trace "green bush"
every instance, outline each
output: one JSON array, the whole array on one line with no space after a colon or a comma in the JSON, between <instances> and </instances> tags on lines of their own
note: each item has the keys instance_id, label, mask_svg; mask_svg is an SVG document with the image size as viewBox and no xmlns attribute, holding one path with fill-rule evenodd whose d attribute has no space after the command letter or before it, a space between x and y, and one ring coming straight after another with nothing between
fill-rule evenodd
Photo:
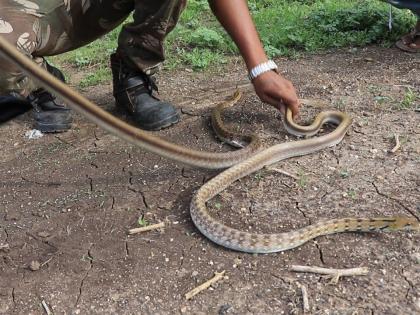
<instances>
[{"instance_id":1,"label":"green bush","mask_svg":"<svg viewBox=\"0 0 420 315\"><path fill-rule=\"evenodd\" d=\"M388 5L381 1L349 0L345 1L335 0L248 0L249 6L267 53L271 56L292 55L302 51L312 52L341 47L361 46L369 44L390 45L400 36L411 29L415 22L415 17L407 10L394 10L394 20L392 32L388 30ZM236 48L210 11L207 0L189 0L188 5L177 27L168 37L167 43L168 59L166 63L167 67L174 68L181 63L196 69L203 69L221 61L227 56L237 52ZM56 58L56 61L66 61L77 67L82 67L98 65L103 68L109 61L109 55L116 47L118 34L121 27L120 27L93 43L75 51ZM101 70L82 83L85 86L109 77Z\"/></svg>"}]
</instances>

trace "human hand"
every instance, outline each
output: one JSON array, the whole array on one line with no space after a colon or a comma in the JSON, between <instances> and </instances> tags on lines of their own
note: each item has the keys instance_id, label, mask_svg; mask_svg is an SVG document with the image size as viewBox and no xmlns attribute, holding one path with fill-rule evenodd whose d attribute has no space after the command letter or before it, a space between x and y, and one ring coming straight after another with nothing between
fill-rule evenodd
<instances>
[{"instance_id":1,"label":"human hand","mask_svg":"<svg viewBox=\"0 0 420 315\"><path fill-rule=\"evenodd\" d=\"M283 115L285 115L286 107L290 108L293 114L293 117L297 117L299 113L299 109L300 105L295 89L292 83L286 79L281 75L273 71L269 71L264 73L260 75L252 81L256 93L262 101L271 105L275 107L280 110Z\"/></svg>"}]
</instances>

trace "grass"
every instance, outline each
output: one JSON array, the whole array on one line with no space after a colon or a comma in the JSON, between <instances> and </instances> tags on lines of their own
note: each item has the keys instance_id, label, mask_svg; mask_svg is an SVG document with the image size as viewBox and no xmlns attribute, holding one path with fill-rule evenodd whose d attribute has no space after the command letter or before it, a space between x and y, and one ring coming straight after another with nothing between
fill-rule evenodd
<instances>
[{"instance_id":1,"label":"grass","mask_svg":"<svg viewBox=\"0 0 420 315\"><path fill-rule=\"evenodd\" d=\"M340 177L344 179L349 177L350 175L349 171L345 169L341 171L340 172Z\"/></svg>"},{"instance_id":2,"label":"grass","mask_svg":"<svg viewBox=\"0 0 420 315\"><path fill-rule=\"evenodd\" d=\"M346 1L334 0L249 0L249 6L267 52L271 57L280 56L294 56L303 52L308 53L343 47L365 46L369 44L390 45L402 34L408 32L415 22L415 18L408 10L394 10L394 27L392 31L388 31L388 5L380 1L350 0ZM190 0L188 6L175 30L167 38L167 58L166 67L172 69L182 66L200 70L226 62L229 56L237 53L235 46L218 23L208 7L207 0ZM80 82L80 87L86 87L111 79L110 71L108 66L109 54L115 50L121 26L99 40L82 48L54 58L53 62L68 63L77 68L83 69L89 67L94 70L89 76Z\"/></svg>"},{"instance_id":3,"label":"grass","mask_svg":"<svg viewBox=\"0 0 420 315\"><path fill-rule=\"evenodd\" d=\"M413 91L410 87L407 87L404 95L402 100L399 104L398 108L402 110L404 109L408 109L412 107L414 107L415 104L417 99L420 99L419 95Z\"/></svg>"},{"instance_id":4,"label":"grass","mask_svg":"<svg viewBox=\"0 0 420 315\"><path fill-rule=\"evenodd\" d=\"M301 169L298 173L298 177L299 179L297 183L299 187L303 189L304 188L305 188L308 182L308 177Z\"/></svg>"},{"instance_id":5,"label":"grass","mask_svg":"<svg viewBox=\"0 0 420 315\"><path fill-rule=\"evenodd\" d=\"M405 110L418 109L420 105L420 94L415 91L411 87L407 86L404 91L402 97L394 97L383 95L383 93L379 87L369 87L370 92L374 94L374 100L378 105L382 106L390 104L392 109L404 111Z\"/></svg>"},{"instance_id":6,"label":"grass","mask_svg":"<svg viewBox=\"0 0 420 315\"><path fill-rule=\"evenodd\" d=\"M351 199L355 199L357 198L357 194L356 190L352 189L351 189L347 192L347 196L351 198Z\"/></svg>"},{"instance_id":7,"label":"grass","mask_svg":"<svg viewBox=\"0 0 420 315\"><path fill-rule=\"evenodd\" d=\"M142 216L138 218L138 225L142 227L148 226L149 224L149 222Z\"/></svg>"}]
</instances>

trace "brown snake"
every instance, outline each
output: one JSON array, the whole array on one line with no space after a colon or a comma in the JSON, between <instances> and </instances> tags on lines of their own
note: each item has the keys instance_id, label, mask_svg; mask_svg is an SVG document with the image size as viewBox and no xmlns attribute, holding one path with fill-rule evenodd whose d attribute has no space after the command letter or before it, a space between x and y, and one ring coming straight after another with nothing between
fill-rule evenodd
<instances>
[{"instance_id":1,"label":"brown snake","mask_svg":"<svg viewBox=\"0 0 420 315\"><path fill-rule=\"evenodd\" d=\"M289 132L296 135L315 135L324 123L332 123L338 126L330 133L314 138L279 144L260 151L258 136L244 136L243 140L251 142L245 148L233 152L217 153L194 150L165 141L137 128L131 126L103 110L36 65L28 58L21 54L0 36L0 51L29 75L37 80L42 86L63 99L72 108L85 116L93 122L120 138L156 154L193 166L215 169L222 169L232 166L203 185L194 196L191 203L191 215L194 223L203 234L216 243L235 250L254 253L265 253L281 251L296 247L318 236L335 233L351 231L367 232L372 231L388 231L407 230L420 231L420 224L415 218L405 217L361 218L347 218L324 221L293 231L279 234L262 234L243 232L229 227L211 217L206 207L206 202L237 180L270 164L292 157L308 154L337 144L342 140L351 123L350 117L346 114L335 111L321 112L310 126L301 126L295 123L289 109L284 120L284 125ZM225 107L232 105L239 99L239 94L235 94L233 99L219 106L213 115L213 124L220 137L234 145L236 141L229 138L234 135L224 128L219 112Z\"/></svg>"}]
</instances>

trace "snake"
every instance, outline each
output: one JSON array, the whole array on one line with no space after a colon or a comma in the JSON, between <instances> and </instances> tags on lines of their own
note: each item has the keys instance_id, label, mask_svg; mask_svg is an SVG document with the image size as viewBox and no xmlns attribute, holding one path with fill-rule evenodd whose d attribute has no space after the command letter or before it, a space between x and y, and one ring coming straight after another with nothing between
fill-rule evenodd
<instances>
[{"instance_id":1,"label":"snake","mask_svg":"<svg viewBox=\"0 0 420 315\"><path fill-rule=\"evenodd\" d=\"M215 243L233 250L251 253L269 253L283 251L297 247L317 237L330 234L344 232L400 231L404 230L420 232L420 223L416 218L403 216L365 218L355 217L324 220L302 228L286 232L265 234L246 232L230 227L212 217L206 205L208 201L239 179L274 163L290 158L313 153L340 143L346 134L352 121L348 114L337 111L324 111L318 114L310 125L299 125L293 119L292 112L287 108L283 123L286 130L293 135L309 137L317 134L324 124L329 123L336 125L335 129L329 133L317 137L282 143L263 149L257 135L241 135L239 141L233 138L239 136L225 128L220 114L224 109L237 103L240 98L240 93L235 93L233 97L217 106L212 115L212 124L219 137L225 142L241 148L235 151L225 152L209 152L191 149L162 139L149 132L136 128L107 112L34 63L0 36L0 52L8 59L17 65L40 85L66 102L70 107L107 131L123 140L163 157L191 166L210 169L222 169L223 171L201 186L194 195L190 204L190 213L193 223L202 234Z\"/></svg>"}]
</instances>

